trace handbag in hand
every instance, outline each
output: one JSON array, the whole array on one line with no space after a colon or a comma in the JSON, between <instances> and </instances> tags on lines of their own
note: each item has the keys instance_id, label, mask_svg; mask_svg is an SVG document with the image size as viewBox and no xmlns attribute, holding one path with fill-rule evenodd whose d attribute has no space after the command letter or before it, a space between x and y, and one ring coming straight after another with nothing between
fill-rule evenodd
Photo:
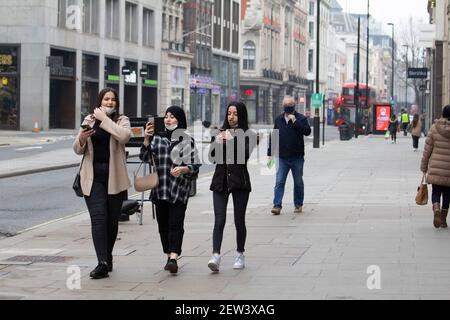
<instances>
[{"instance_id":1,"label":"handbag in hand","mask_svg":"<svg viewBox=\"0 0 450 320\"><path fill-rule=\"evenodd\" d=\"M138 174L141 168L144 163L144 161L142 161L138 168L138 169L134 174L134 186L135 190L139 192L143 192L154 188L158 186L159 184L159 178L156 169L155 163L153 157L153 155L151 155L152 160L151 167L153 164L153 169L151 173L147 175L140 177L139 178Z\"/></svg>"},{"instance_id":2,"label":"handbag in hand","mask_svg":"<svg viewBox=\"0 0 450 320\"><path fill-rule=\"evenodd\" d=\"M422 178L421 182L418 188L417 189L417 193L415 199L417 205L426 205L428 201L428 190L426 182L424 185L425 175L425 173Z\"/></svg>"},{"instance_id":3,"label":"handbag in hand","mask_svg":"<svg viewBox=\"0 0 450 320\"><path fill-rule=\"evenodd\" d=\"M82 165L84 161L85 155L84 153L79 170L76 176L72 187L77 197L82 197L84 196L83 193L81 186L81 179L80 174Z\"/></svg>"}]
</instances>

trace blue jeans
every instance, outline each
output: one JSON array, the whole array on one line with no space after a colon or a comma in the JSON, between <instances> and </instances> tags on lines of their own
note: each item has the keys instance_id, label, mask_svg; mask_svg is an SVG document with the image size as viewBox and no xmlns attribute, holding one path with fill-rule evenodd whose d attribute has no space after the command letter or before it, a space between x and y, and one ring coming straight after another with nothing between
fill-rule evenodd
<instances>
[{"instance_id":1,"label":"blue jeans","mask_svg":"<svg viewBox=\"0 0 450 320\"><path fill-rule=\"evenodd\" d=\"M304 157L295 157L293 158L278 158L277 170L276 177L276 182L274 190L274 202L273 200L274 207L282 208L282 200L284 195L285 185L287 177L290 169L292 172L294 183L294 206L303 206L304 196L303 170L304 162Z\"/></svg>"}]
</instances>

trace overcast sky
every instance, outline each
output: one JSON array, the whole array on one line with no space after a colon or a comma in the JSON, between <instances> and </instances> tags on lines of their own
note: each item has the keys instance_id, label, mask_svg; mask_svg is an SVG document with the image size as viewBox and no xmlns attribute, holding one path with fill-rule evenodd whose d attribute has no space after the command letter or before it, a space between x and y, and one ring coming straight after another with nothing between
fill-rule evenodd
<instances>
[{"instance_id":1,"label":"overcast sky","mask_svg":"<svg viewBox=\"0 0 450 320\"><path fill-rule=\"evenodd\" d=\"M370 0L370 13L376 20L387 23L388 22L392 22L396 24L400 23L402 20L406 22L410 15L414 18L423 18L423 23L428 23L427 0ZM367 0L338 0L339 4L341 5L345 12L352 13L367 13Z\"/></svg>"}]
</instances>

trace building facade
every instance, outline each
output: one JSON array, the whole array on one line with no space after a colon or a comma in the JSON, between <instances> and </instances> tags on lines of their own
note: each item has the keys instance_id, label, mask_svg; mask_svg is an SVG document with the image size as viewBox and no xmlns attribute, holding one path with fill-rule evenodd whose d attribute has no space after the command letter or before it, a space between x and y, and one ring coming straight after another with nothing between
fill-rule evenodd
<instances>
[{"instance_id":1,"label":"building facade","mask_svg":"<svg viewBox=\"0 0 450 320\"><path fill-rule=\"evenodd\" d=\"M42 3L33 1L21 2L9 2L0 12L0 44L1 112L0 129L31 130L37 124L41 129L64 128L73 129L77 128L85 115L91 112L99 90L107 86L115 88L119 93L121 105L120 110L129 117L159 113L158 91L159 85L161 42L161 5L159 1L143 0L130 2L125 0L59 0Z\"/></svg>"},{"instance_id":2,"label":"building facade","mask_svg":"<svg viewBox=\"0 0 450 320\"><path fill-rule=\"evenodd\" d=\"M273 123L274 118L282 111L282 100L285 94L293 96L296 102L298 111L305 112L307 94L309 87L309 82L306 78L307 63L306 59L309 40L307 33L307 1L247 0L242 2L242 24L241 41L242 53L240 98L245 102L250 111L249 116L252 123Z\"/></svg>"},{"instance_id":3,"label":"building facade","mask_svg":"<svg viewBox=\"0 0 450 320\"><path fill-rule=\"evenodd\" d=\"M211 121L212 117L213 103L213 94L217 94L217 88L213 86L212 69L212 42L213 8L214 2L211 0L187 0L184 4L184 19L183 23L185 44L189 47L193 55L193 59L191 63L190 82L190 108L188 122L192 123L196 121Z\"/></svg>"},{"instance_id":4,"label":"building facade","mask_svg":"<svg viewBox=\"0 0 450 320\"><path fill-rule=\"evenodd\" d=\"M172 105L176 105L181 107L185 110L188 120L190 117L190 85L191 65L194 55L190 53L191 48L185 44L183 35L184 1L178 0L162 0L162 34L161 71L160 102L161 111Z\"/></svg>"},{"instance_id":5,"label":"building facade","mask_svg":"<svg viewBox=\"0 0 450 320\"><path fill-rule=\"evenodd\" d=\"M435 36L431 47L427 48L426 53L426 57L427 65L430 70L430 77L427 85L429 110L428 117L432 120L440 117L444 106L450 104L450 64L449 60L450 56L449 38L450 14L450 0L428 0L429 23L435 25Z\"/></svg>"}]
</instances>

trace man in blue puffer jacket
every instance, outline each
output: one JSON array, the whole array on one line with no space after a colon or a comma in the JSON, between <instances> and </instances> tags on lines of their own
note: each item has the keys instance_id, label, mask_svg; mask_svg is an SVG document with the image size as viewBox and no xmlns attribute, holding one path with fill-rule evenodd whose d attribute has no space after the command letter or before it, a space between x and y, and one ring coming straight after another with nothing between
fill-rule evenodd
<instances>
[{"instance_id":1,"label":"man in blue puffer jacket","mask_svg":"<svg viewBox=\"0 0 450 320\"><path fill-rule=\"evenodd\" d=\"M306 117L295 111L295 102L292 97L286 96L283 101L284 113L280 115L275 119L274 130L278 130L279 135L279 139L278 143L269 142L268 156L273 157L274 155L278 157L278 161L276 177L276 182L274 190L274 196L272 214L279 215L282 208L282 201L284 194L285 185L288 173L292 170L294 182L294 197L295 213L302 212L304 197L303 170L304 162L304 136L309 136L311 133L311 128Z\"/></svg>"}]
</instances>

